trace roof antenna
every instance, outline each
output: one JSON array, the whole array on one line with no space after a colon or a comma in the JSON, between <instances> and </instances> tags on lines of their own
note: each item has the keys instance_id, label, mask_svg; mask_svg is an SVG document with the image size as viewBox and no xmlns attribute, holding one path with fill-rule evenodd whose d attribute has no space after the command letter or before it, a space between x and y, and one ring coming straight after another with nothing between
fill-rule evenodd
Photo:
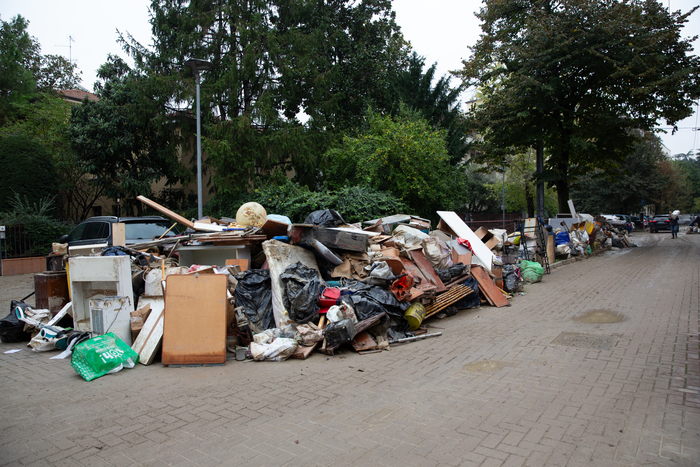
<instances>
[{"instance_id":1,"label":"roof antenna","mask_svg":"<svg viewBox=\"0 0 700 467\"><path fill-rule=\"evenodd\" d=\"M69 49L69 63L73 64L72 63L72 43L75 42L71 35L68 36L69 42L68 46L62 45L56 45L54 46L61 47L68 47Z\"/></svg>"}]
</instances>

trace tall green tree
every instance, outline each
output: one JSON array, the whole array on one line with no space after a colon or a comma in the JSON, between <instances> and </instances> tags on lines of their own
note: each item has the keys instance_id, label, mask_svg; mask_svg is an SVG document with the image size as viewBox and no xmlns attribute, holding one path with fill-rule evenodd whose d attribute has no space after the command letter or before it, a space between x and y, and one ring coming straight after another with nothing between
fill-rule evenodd
<instances>
[{"instance_id":1,"label":"tall green tree","mask_svg":"<svg viewBox=\"0 0 700 467\"><path fill-rule=\"evenodd\" d=\"M337 133L357 124L367 104L384 97L388 86L388 76L405 54L405 44L395 23L390 0L213 0L205 2L185 2L177 0L153 0L151 4L153 43L152 51L124 36L123 43L138 65L173 103L193 107L195 86L191 72L180 67L188 57L210 60L214 69L202 73L201 104L203 119L203 146L214 169L213 180L216 190L233 192L250 187L248 182L265 175L295 171L298 179L312 186L319 171L318 158L335 138ZM303 125L296 117L303 112L310 119ZM182 131L193 131L191 126Z\"/></svg>"},{"instance_id":2,"label":"tall green tree","mask_svg":"<svg viewBox=\"0 0 700 467\"><path fill-rule=\"evenodd\" d=\"M479 86L484 97L471 114L473 127L484 137L478 146L480 160L499 164L505 154L543 144L547 155L543 180L557 188L560 212L568 212L569 182L597 168L604 170L618 166L630 152L636 137L635 129L652 130L660 118L672 124L691 114L693 100L700 96L700 58L691 54L693 38L681 38L681 29L695 9L687 13L670 12L658 2L641 0L620 1L616 0L489 0L477 15L481 19L483 35L472 49L472 55L459 73L465 84Z\"/></svg>"},{"instance_id":3,"label":"tall green tree","mask_svg":"<svg viewBox=\"0 0 700 467\"><path fill-rule=\"evenodd\" d=\"M446 141L451 163L456 165L462 161L467 154L467 139L470 132L460 108L459 97L461 93L461 87L451 87L449 76L445 76L435 79L436 63L424 70L426 59L414 52L409 56L406 68L401 70L393 76L390 90L391 106L389 110L395 115L399 114L401 102L421 113L432 126L446 130Z\"/></svg>"},{"instance_id":4,"label":"tall green tree","mask_svg":"<svg viewBox=\"0 0 700 467\"><path fill-rule=\"evenodd\" d=\"M579 178L572 186L571 196L578 210L594 214L609 213L633 213L641 211L642 201L646 204L659 204L667 194L672 181L667 171L662 169L662 165L668 162L663 152L660 138L652 133L647 133L634 144L633 151L628 155L620 166L606 171L596 170Z\"/></svg>"},{"instance_id":5,"label":"tall green tree","mask_svg":"<svg viewBox=\"0 0 700 467\"><path fill-rule=\"evenodd\" d=\"M127 205L136 206L139 216L142 211L142 204L134 199L138 195L151 196L151 184L161 180L172 186L183 181L187 173L178 158L177 118L166 111L167 97L153 92L149 81L118 57L110 56L107 62L100 67L97 76L105 82L96 84L96 91L100 99L96 101L84 100L82 104L73 108L71 113L69 130L72 146L81 161L84 171L94 176L97 184L107 196L115 200L124 200Z\"/></svg>"},{"instance_id":6,"label":"tall green tree","mask_svg":"<svg viewBox=\"0 0 700 467\"><path fill-rule=\"evenodd\" d=\"M40 68L40 48L38 42L27 33L28 20L18 15L8 22L0 20L0 125L4 125L12 111L12 104L17 102L26 97L36 89L36 81L34 75Z\"/></svg>"},{"instance_id":7,"label":"tall green tree","mask_svg":"<svg viewBox=\"0 0 700 467\"><path fill-rule=\"evenodd\" d=\"M414 113L399 117L383 116L370 111L367 114L367 130L355 137L346 136L342 144L328 151L325 157L326 179L327 186L365 186L378 190L389 192L403 200L414 212L425 217L434 217L437 210L453 210L463 212L470 207L476 211L484 207L477 204L485 198L478 191L484 184L474 183L474 178L465 167L454 167L450 163L445 140L445 130L434 130L427 121Z\"/></svg>"}]
</instances>

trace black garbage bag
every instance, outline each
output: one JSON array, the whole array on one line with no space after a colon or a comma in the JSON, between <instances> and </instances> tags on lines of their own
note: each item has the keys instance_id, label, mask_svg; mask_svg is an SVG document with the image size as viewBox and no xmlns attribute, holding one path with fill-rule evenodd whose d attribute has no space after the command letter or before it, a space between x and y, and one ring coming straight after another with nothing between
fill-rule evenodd
<instances>
[{"instance_id":1,"label":"black garbage bag","mask_svg":"<svg viewBox=\"0 0 700 467\"><path fill-rule=\"evenodd\" d=\"M304 223L309 224L320 226L331 227L336 227L340 225L345 225L346 223L338 212L330 209L315 211L308 215Z\"/></svg>"},{"instance_id":2,"label":"black garbage bag","mask_svg":"<svg viewBox=\"0 0 700 467\"><path fill-rule=\"evenodd\" d=\"M441 281L445 284L449 283L452 279L452 276L449 269L437 269L436 272Z\"/></svg>"},{"instance_id":3,"label":"black garbage bag","mask_svg":"<svg viewBox=\"0 0 700 467\"><path fill-rule=\"evenodd\" d=\"M516 269L514 265L505 265L503 268L503 280L504 290L509 293L512 293L516 291L518 286L518 278L516 273Z\"/></svg>"},{"instance_id":4,"label":"black garbage bag","mask_svg":"<svg viewBox=\"0 0 700 467\"><path fill-rule=\"evenodd\" d=\"M455 263L449 270L450 274L452 278L455 278L463 274L467 268L467 265L462 264L464 263L458 262L460 263Z\"/></svg>"},{"instance_id":5,"label":"black garbage bag","mask_svg":"<svg viewBox=\"0 0 700 467\"><path fill-rule=\"evenodd\" d=\"M279 278L284 286L282 296L284 305L289 314L290 318L296 323L303 324L308 322L318 316L319 307L317 303L320 295L321 283L319 272L312 268L306 266L300 262L296 262L286 268Z\"/></svg>"},{"instance_id":6,"label":"black garbage bag","mask_svg":"<svg viewBox=\"0 0 700 467\"><path fill-rule=\"evenodd\" d=\"M411 304L407 302L399 302L392 292L383 288L358 282L354 289L355 293L351 295L342 295L340 300L346 302L352 307L355 312L357 319L361 321L381 313L386 312L392 319L395 324L393 327L402 332L408 329L408 323L403 314Z\"/></svg>"},{"instance_id":7,"label":"black garbage bag","mask_svg":"<svg viewBox=\"0 0 700 467\"><path fill-rule=\"evenodd\" d=\"M481 300L479 294L479 286L477 281L474 277L470 277L465 280L461 284L465 285L472 289L474 293L471 293L454 304L454 305L458 310L472 308L481 306Z\"/></svg>"},{"instance_id":8,"label":"black garbage bag","mask_svg":"<svg viewBox=\"0 0 700 467\"><path fill-rule=\"evenodd\" d=\"M271 328L275 327L272 305L272 296L271 281L269 270L255 269L251 269L234 276L238 282L234 294L235 302L237 307L243 306L245 314L248 319L250 328L253 333L259 333Z\"/></svg>"},{"instance_id":9,"label":"black garbage bag","mask_svg":"<svg viewBox=\"0 0 700 467\"><path fill-rule=\"evenodd\" d=\"M21 301L12 300L10 313L4 318L0 319L0 340L4 343L12 343L25 342L31 340L31 333L25 332L24 327L25 323L18 319L15 312L15 308L19 306L25 309L28 305Z\"/></svg>"}]
</instances>

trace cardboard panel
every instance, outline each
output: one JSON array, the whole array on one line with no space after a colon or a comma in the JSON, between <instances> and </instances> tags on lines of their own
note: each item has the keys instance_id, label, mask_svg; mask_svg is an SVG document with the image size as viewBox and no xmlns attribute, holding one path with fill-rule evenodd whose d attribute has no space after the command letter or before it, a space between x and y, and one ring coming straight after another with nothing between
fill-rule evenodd
<instances>
[{"instance_id":1,"label":"cardboard panel","mask_svg":"<svg viewBox=\"0 0 700 467\"><path fill-rule=\"evenodd\" d=\"M193 275L172 275L167 277L166 281L162 360L163 364L191 364L224 363L226 359L226 333L227 279L225 275L207 274L195 274Z\"/></svg>"}]
</instances>

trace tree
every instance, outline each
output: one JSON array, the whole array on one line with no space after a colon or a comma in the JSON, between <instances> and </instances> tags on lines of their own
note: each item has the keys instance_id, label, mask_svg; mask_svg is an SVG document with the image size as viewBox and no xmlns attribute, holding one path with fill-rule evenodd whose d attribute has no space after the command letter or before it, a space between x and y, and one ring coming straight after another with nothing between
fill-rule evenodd
<instances>
[{"instance_id":1,"label":"tree","mask_svg":"<svg viewBox=\"0 0 700 467\"><path fill-rule=\"evenodd\" d=\"M388 76L405 53L403 40L395 23L390 0L213 0L206 2L181 2L173 0L154 0L151 5L152 16L153 50L145 48L128 37L122 38L126 51L134 57L139 67L172 103L193 105L194 85L191 73L180 66L190 56L213 62L213 69L202 73L203 147L215 169L213 180L216 191L235 192L255 184L256 178L294 170L299 180L313 186L319 169L318 158L336 138L337 132L350 128L359 121L367 104L386 95ZM310 119L303 126L296 118L303 111Z\"/></svg>"},{"instance_id":2,"label":"tree","mask_svg":"<svg viewBox=\"0 0 700 467\"><path fill-rule=\"evenodd\" d=\"M27 33L28 20L18 15L9 22L0 20L0 124L4 124L11 112L11 104L17 102L24 96L34 91L36 84L34 73L40 69L39 43Z\"/></svg>"},{"instance_id":3,"label":"tree","mask_svg":"<svg viewBox=\"0 0 700 467\"><path fill-rule=\"evenodd\" d=\"M188 174L177 157L177 146L179 142L176 135L177 116L166 112L166 96L155 94L144 77L130 68L122 59L110 55L107 62L100 67L97 76L105 82L96 84L96 91L100 98L97 102L86 100L80 105L74 107L71 113L69 131L72 145L83 165L84 171L96 177L96 184L103 189L106 195L115 200L123 199L130 205L135 205L140 216L143 205L135 200L136 195L151 195L151 183L164 179L169 186L183 181Z\"/></svg>"},{"instance_id":4,"label":"tree","mask_svg":"<svg viewBox=\"0 0 700 467\"><path fill-rule=\"evenodd\" d=\"M537 146L541 141L547 152L543 180L557 188L560 212L568 212L569 182L597 168L604 170L617 166L631 150L636 137L635 129L651 130L661 117L671 124L691 114L693 100L700 96L700 59L691 55L693 38L681 39L681 28L695 9L685 14L668 12L659 2L638 0L549 0L526 2L515 0L489 0L478 14L484 34L472 49L472 55L459 73L466 85L479 85L485 98L471 113L472 126L483 136L478 159L498 165L505 154Z\"/></svg>"},{"instance_id":5,"label":"tree","mask_svg":"<svg viewBox=\"0 0 700 467\"><path fill-rule=\"evenodd\" d=\"M415 212L425 217L434 217L437 210L463 210L468 202L467 194L473 177L469 177L465 167L456 168L450 165L445 142L445 131L433 129L426 120L408 112L409 116L403 117L381 116L369 110L367 116L368 130L356 137L345 137L341 145L328 151L325 157L326 183L334 186L364 186L389 192L400 198Z\"/></svg>"},{"instance_id":6,"label":"tree","mask_svg":"<svg viewBox=\"0 0 700 467\"><path fill-rule=\"evenodd\" d=\"M31 205L40 204L42 198L54 197L58 192L55 182L56 178L56 171L50 156L44 148L34 140L25 136L10 136L0 140L0 211L9 211L8 207L18 194L20 201Z\"/></svg>"},{"instance_id":7,"label":"tree","mask_svg":"<svg viewBox=\"0 0 700 467\"><path fill-rule=\"evenodd\" d=\"M42 146L51 157L57 174L57 180L50 185L59 189L59 194L55 204L61 216L76 222L82 220L89 214L89 210L102 193L102 188L91 181L89 176L85 173L81 164L71 146L68 131L68 122L72 105L51 93L35 93L29 101L13 104L14 114L13 119L0 128L0 138L15 136L27 136Z\"/></svg>"},{"instance_id":8,"label":"tree","mask_svg":"<svg viewBox=\"0 0 700 467\"><path fill-rule=\"evenodd\" d=\"M660 138L652 133L646 133L634 146L633 151L628 155L620 166L606 171L597 170L579 178L572 186L572 197L578 210L595 214L606 213L628 213L641 211L642 201L648 204L668 204L664 199L668 194L671 183L669 170L663 168L668 162L663 152ZM674 197L678 194L674 189Z\"/></svg>"},{"instance_id":9,"label":"tree","mask_svg":"<svg viewBox=\"0 0 700 467\"><path fill-rule=\"evenodd\" d=\"M394 115L398 115L402 103L420 112L434 128L441 128L447 131L446 139L448 151L452 165L458 165L467 154L467 139L469 131L460 109L459 99L461 88L451 88L449 77L445 76L441 77L434 84L436 68L436 64L431 65L424 73L425 59L414 52L409 56L407 67L395 74L392 80L390 92L391 104L390 110Z\"/></svg>"}]
</instances>

